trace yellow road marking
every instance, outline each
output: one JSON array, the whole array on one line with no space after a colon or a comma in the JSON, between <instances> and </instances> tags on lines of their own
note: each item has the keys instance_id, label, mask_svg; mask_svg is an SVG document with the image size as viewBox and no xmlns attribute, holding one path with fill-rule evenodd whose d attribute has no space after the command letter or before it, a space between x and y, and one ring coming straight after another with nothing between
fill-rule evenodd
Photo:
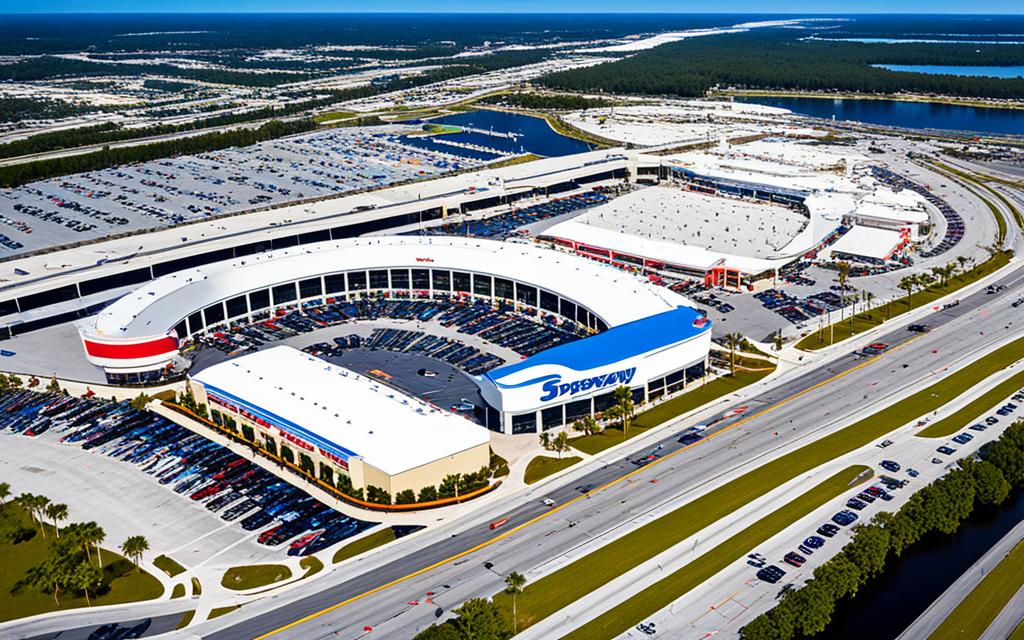
<instances>
[{"instance_id":1,"label":"yellow road marking","mask_svg":"<svg viewBox=\"0 0 1024 640\"><path fill-rule=\"evenodd\" d=\"M347 605L404 582L449 563L457 560L505 539L515 533L554 514L566 507L626 480L689 449L764 415L796 399L861 369L876 361L884 355L892 353L923 336L918 335L880 354L874 356L855 366L811 386L711 434L705 438L665 455L646 465L612 480L605 484L548 510L535 517L475 546L389 582L308 615L256 637L254 640L262 640L312 620Z\"/></svg>"}]
</instances>

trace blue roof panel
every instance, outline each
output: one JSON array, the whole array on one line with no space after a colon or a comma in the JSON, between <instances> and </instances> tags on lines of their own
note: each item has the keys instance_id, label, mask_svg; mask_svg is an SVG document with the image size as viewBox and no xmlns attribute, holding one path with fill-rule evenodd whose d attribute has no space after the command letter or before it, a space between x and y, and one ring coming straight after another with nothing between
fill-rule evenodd
<instances>
[{"instance_id":1,"label":"blue roof panel","mask_svg":"<svg viewBox=\"0 0 1024 640\"><path fill-rule=\"evenodd\" d=\"M680 306L675 309L614 327L604 332L588 338L553 347L518 362L504 365L484 374L485 378L493 382L513 373L539 365L547 364L558 365L578 371L588 371L675 344L710 330L712 324L708 319L702 323L696 322L704 318L696 310L689 307Z\"/></svg>"}]
</instances>

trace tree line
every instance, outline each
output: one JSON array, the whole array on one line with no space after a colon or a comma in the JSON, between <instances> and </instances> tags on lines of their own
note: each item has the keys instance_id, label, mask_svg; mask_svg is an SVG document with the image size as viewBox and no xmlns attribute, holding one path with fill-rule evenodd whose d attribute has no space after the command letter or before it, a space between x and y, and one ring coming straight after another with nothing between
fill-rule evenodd
<instances>
[{"instance_id":1,"label":"tree line","mask_svg":"<svg viewBox=\"0 0 1024 640\"><path fill-rule=\"evenodd\" d=\"M591 108L606 107L614 104L611 100L600 98L588 98L573 94L542 94L530 92L515 92L507 94L501 94L484 98L480 102L488 104L504 105L510 107L535 110L560 110L577 111Z\"/></svg>"},{"instance_id":2,"label":"tree line","mask_svg":"<svg viewBox=\"0 0 1024 640\"><path fill-rule=\"evenodd\" d=\"M1024 488L1024 422L1019 421L1012 425L991 445L983 448L980 457L960 459L958 467L911 496L907 503L895 513L880 512L869 523L855 527L852 539L840 553L814 570L813 577L803 588L787 590L774 608L760 615L741 629L742 640L788 640L792 638L813 636L826 630L838 602L853 597L873 579L881 574L890 560L897 560L905 551L929 536L952 535L975 510L995 507L1006 501L1012 491Z\"/></svg>"},{"instance_id":3,"label":"tree line","mask_svg":"<svg viewBox=\"0 0 1024 640\"><path fill-rule=\"evenodd\" d=\"M1007 99L1024 98L1024 78L1004 79L888 71L871 65L880 64L950 65L1024 65L1024 51L1016 45L915 44L887 44L802 40L788 32L768 30L758 33L720 35L689 39L656 47L615 62L553 73L539 79L537 83L552 88L577 92L594 91L631 94L702 96L713 87L742 89L840 91L886 94L908 92Z\"/></svg>"},{"instance_id":4,"label":"tree line","mask_svg":"<svg viewBox=\"0 0 1024 640\"><path fill-rule=\"evenodd\" d=\"M326 107L340 102L366 97L377 93L377 89L367 86L331 91L325 96L279 106L270 106L246 112L224 114L173 125L155 125L139 128L127 128L118 124L110 123L43 133L0 145L0 158L7 158L90 145L102 144L191 131L206 128L220 127L272 118L279 118L318 108Z\"/></svg>"},{"instance_id":5,"label":"tree line","mask_svg":"<svg viewBox=\"0 0 1024 640\"><path fill-rule=\"evenodd\" d=\"M30 567L14 587L14 591L29 588L52 596L59 608L61 595L84 596L90 607L92 598L109 590L109 583L125 572L115 564L104 566L100 545L106 538L106 532L96 522L60 524L69 517L67 504L52 502L45 496L24 492L9 502L11 491L9 483L1 482L0 487L0 540L16 547L41 534L48 544L46 555L40 563ZM144 553L150 549L146 537L135 535L127 538L120 547L122 553L133 561L137 572ZM23 514L29 515L31 526L24 526Z\"/></svg>"}]
</instances>

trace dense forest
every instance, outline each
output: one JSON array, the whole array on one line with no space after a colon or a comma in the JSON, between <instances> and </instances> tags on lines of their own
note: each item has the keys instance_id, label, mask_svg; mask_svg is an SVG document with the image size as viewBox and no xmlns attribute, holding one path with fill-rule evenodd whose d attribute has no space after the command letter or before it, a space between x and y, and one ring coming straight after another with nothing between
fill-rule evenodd
<instances>
[{"instance_id":1,"label":"dense forest","mask_svg":"<svg viewBox=\"0 0 1024 640\"><path fill-rule=\"evenodd\" d=\"M544 110L582 110L593 108L609 106L614 103L610 100L598 98L587 98L577 95L558 95L517 92L508 94L500 94L482 99L481 103L493 104L525 109Z\"/></svg>"},{"instance_id":2,"label":"dense forest","mask_svg":"<svg viewBox=\"0 0 1024 640\"><path fill-rule=\"evenodd\" d=\"M184 78L206 82L257 87L267 87L310 79L313 75L305 73L253 73L220 69L183 68L167 64L139 64L135 63L119 64L71 59L52 56L43 56L35 58L28 58L12 64L0 65L0 81L26 82L61 77L89 77L113 75L132 76L157 75L176 78Z\"/></svg>"},{"instance_id":3,"label":"dense forest","mask_svg":"<svg viewBox=\"0 0 1024 640\"><path fill-rule=\"evenodd\" d=\"M4 166L0 167L0 187L15 187L31 182L57 176L102 169L123 164L142 162L175 155L201 153L225 148L247 146L263 141L312 130L318 125L309 119L287 122L271 121L255 129L238 129L222 132L211 133L135 146L118 148L105 148L96 152Z\"/></svg>"},{"instance_id":4,"label":"dense forest","mask_svg":"<svg viewBox=\"0 0 1024 640\"><path fill-rule=\"evenodd\" d=\"M886 44L800 40L787 31L765 31L694 38L657 47L616 62L551 74L537 81L542 85L563 90L658 95L701 96L711 87L891 93L904 92L997 98L1024 98L1024 79L1003 79L897 72L876 68L872 64L963 65L1024 65L1024 47L1011 45L947 44Z\"/></svg>"},{"instance_id":5,"label":"dense forest","mask_svg":"<svg viewBox=\"0 0 1024 640\"><path fill-rule=\"evenodd\" d=\"M62 100L7 97L2 97L0 101L0 122L16 122L28 119L51 119L70 117L97 110L93 108L76 105Z\"/></svg>"}]
</instances>

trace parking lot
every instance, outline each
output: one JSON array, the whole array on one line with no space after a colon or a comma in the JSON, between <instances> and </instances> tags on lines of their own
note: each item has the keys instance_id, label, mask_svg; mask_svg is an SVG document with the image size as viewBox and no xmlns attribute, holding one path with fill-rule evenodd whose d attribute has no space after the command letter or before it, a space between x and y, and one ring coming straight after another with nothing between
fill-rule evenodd
<instances>
[{"instance_id":1,"label":"parking lot","mask_svg":"<svg viewBox=\"0 0 1024 640\"><path fill-rule=\"evenodd\" d=\"M0 450L0 462L16 492L37 492L69 505L72 519L79 517L100 522L112 543L138 533L147 537L153 550L170 555L189 567L215 560L217 565L241 564L319 552L374 525L334 511L245 458L158 415L133 409L128 404L19 390L0 397L0 421L4 442Z\"/></svg>"},{"instance_id":2,"label":"parking lot","mask_svg":"<svg viewBox=\"0 0 1024 640\"><path fill-rule=\"evenodd\" d=\"M141 229L171 226L185 222L287 202L383 187L404 181L425 179L482 164L453 147L439 151L414 147L403 140L403 136L420 129L413 125L387 125L371 127L336 128L265 142L251 146L166 159L55 178L12 189L0 189L0 255L14 255L58 244L81 241Z\"/></svg>"}]
</instances>

